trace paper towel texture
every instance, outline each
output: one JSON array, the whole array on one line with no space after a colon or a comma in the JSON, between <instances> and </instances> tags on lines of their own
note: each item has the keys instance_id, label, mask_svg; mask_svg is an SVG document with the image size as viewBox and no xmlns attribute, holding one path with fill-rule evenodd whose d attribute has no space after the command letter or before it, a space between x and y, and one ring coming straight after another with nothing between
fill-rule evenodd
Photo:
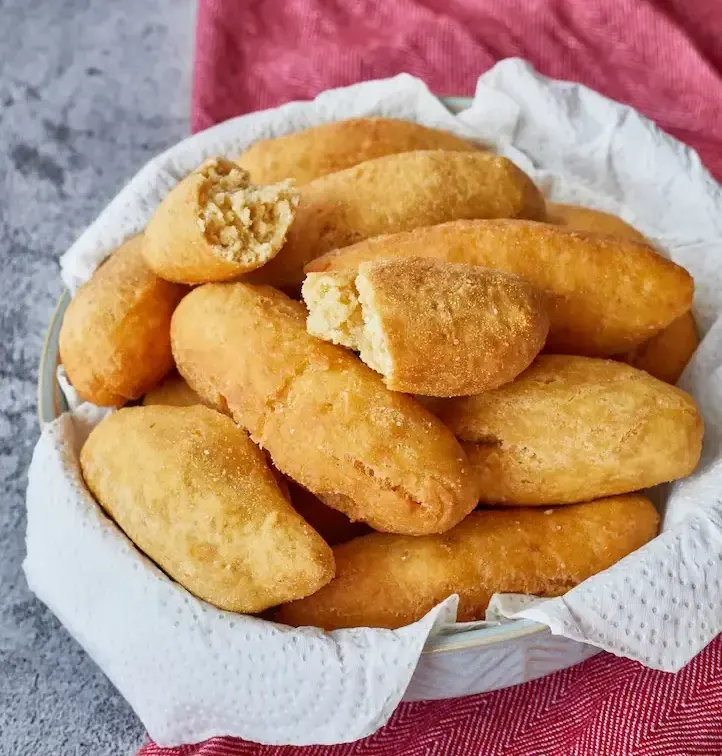
<instances>
[{"instance_id":1,"label":"paper towel texture","mask_svg":"<svg viewBox=\"0 0 722 756\"><path fill-rule=\"evenodd\" d=\"M722 323L722 193L692 151L668 137L635 112L577 85L546 80L521 61L509 60L480 77L472 108L454 118L420 81L406 75L327 92L313 102L293 104L231 120L184 141L146 165L63 257L62 278L73 291L117 245L143 228L157 204L176 182L211 154L235 157L251 141L350 116L381 115L411 119L487 143L516 162L556 201L582 204L616 213L645 233L668 255L691 271L697 282L696 312L705 338L681 381L699 402L707 428L702 464L695 476L670 488L662 535L636 553L558 599L520 603L513 597L497 597L491 610L499 616L524 617L546 624L555 632L671 672L681 667L722 629L722 508L717 491L722 490ZM45 428L30 467L28 497L28 554L24 567L31 587L50 607L126 696L157 743L172 745L225 733L267 743L331 743L357 739L381 727L402 697L429 633L454 619L455 599L450 599L419 622L396 632L364 629L326 634L312 629L294 630L253 618L221 612L191 596L148 562L101 512L82 483L77 464L77 447L98 415L97 409L84 405Z\"/></svg>"}]
</instances>

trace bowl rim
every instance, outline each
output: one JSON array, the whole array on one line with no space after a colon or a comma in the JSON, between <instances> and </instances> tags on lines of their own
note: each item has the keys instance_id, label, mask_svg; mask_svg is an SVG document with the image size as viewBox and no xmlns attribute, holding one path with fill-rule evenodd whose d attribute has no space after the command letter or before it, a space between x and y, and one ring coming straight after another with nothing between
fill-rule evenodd
<instances>
[{"instance_id":1,"label":"bowl rim","mask_svg":"<svg viewBox=\"0 0 722 756\"><path fill-rule=\"evenodd\" d=\"M59 364L59 335L63 317L71 298L69 290L64 288L56 303L44 340L39 364L37 394L37 407L38 421L41 428L47 423L51 422L69 409L57 380L57 368Z\"/></svg>"},{"instance_id":2,"label":"bowl rim","mask_svg":"<svg viewBox=\"0 0 722 756\"><path fill-rule=\"evenodd\" d=\"M39 363L37 395L38 420L41 428L61 415L68 407L57 380L57 367L59 363L59 335L63 317L71 298L69 290L65 288L58 299L45 336ZM421 654L430 655L467 650L501 644L527 636L550 632L547 626L532 620L520 619L494 626L461 630L429 637ZM469 107L472 102L472 97L451 96L439 98L452 113L457 113Z\"/></svg>"}]
</instances>

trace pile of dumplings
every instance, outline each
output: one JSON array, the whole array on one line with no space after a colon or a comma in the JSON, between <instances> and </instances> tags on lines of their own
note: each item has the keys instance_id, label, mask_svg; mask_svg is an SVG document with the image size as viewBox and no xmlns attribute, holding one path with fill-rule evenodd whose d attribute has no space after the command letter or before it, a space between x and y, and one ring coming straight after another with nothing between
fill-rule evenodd
<instances>
[{"instance_id":1,"label":"pile of dumplings","mask_svg":"<svg viewBox=\"0 0 722 756\"><path fill-rule=\"evenodd\" d=\"M60 336L60 358L75 389L89 403L119 407L94 429L80 452L81 473L100 506L146 556L194 595L227 611L253 613L294 626L397 628L416 620L449 595L459 594L459 621L483 619L490 597L497 591L557 596L639 548L658 533L658 511L639 491L692 473L702 452L703 422L693 399L674 385L699 342L691 310L693 279L619 218L585 208L548 204L530 178L508 160L451 134L399 120L361 117L255 143L235 161L218 157L206 161L167 194L142 234L125 241L78 291L66 311Z\"/></svg>"}]
</instances>

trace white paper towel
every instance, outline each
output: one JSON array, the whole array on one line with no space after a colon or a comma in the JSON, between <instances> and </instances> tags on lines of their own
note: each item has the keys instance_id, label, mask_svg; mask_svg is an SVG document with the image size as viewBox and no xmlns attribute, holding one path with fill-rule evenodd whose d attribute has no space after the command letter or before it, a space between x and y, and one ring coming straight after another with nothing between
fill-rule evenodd
<instances>
[{"instance_id":1,"label":"white paper towel","mask_svg":"<svg viewBox=\"0 0 722 756\"><path fill-rule=\"evenodd\" d=\"M717 600L722 582L722 449L722 320L722 193L693 152L668 137L635 112L577 85L546 80L521 61L509 60L480 77L473 107L453 118L419 81L405 75L328 92L317 99L235 119L182 142L146 165L62 259L62 276L73 291L120 242L143 228L157 203L179 179L212 153L233 157L252 141L331 120L362 115L385 115L410 119L490 143L530 174L551 198L612 211L630 221L694 274L697 284L696 310L706 337L682 379L701 405L707 427L703 462L695 476L671 488L662 535L636 553L558 599L520 602L511 596L496 598L492 610L503 616L534 618L555 632L672 672L682 666L722 629L722 608ZM104 517L81 481L76 450L99 413L86 405L45 428L30 466L28 496L28 553L24 566L30 586L83 645L130 702L156 742L173 745L227 733L266 743L332 743L357 739L381 727L402 697L428 634L453 620L456 603L453 597L416 624L395 632L363 629L326 634L309 629L294 630L253 618L221 612L193 597L162 574Z\"/></svg>"}]
</instances>

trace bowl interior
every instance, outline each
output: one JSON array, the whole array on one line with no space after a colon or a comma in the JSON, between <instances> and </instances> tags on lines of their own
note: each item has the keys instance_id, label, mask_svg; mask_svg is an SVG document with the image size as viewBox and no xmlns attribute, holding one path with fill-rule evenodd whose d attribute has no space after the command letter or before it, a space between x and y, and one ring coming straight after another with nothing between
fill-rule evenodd
<instances>
[{"instance_id":1,"label":"bowl interior","mask_svg":"<svg viewBox=\"0 0 722 756\"><path fill-rule=\"evenodd\" d=\"M63 316L70 301L70 294L66 289L59 299L47 332L40 361L38 389L38 417L41 426L54 420L69 409L57 379L57 368L59 364L59 354L58 339ZM548 632L548 628L542 624L528 620L517 620L511 623L492 627L478 628L434 636L428 640L424 650L424 654L435 654L503 643L526 635ZM441 99L451 112L457 113L469 107L472 100L467 97L445 97Z\"/></svg>"}]
</instances>

